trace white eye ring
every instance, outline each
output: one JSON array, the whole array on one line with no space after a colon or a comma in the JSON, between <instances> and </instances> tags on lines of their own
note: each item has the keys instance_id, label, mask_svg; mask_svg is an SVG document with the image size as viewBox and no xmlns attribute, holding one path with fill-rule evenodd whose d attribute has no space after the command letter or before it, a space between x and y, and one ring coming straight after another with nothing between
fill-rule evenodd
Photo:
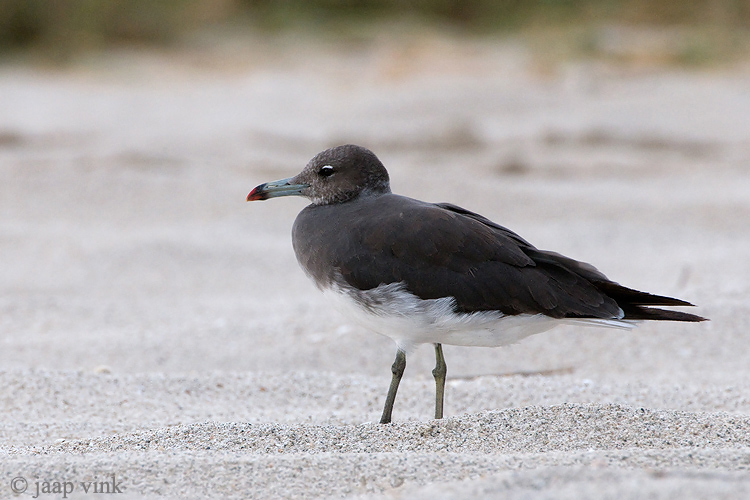
<instances>
[{"instance_id":1,"label":"white eye ring","mask_svg":"<svg viewBox=\"0 0 750 500\"><path fill-rule=\"evenodd\" d=\"M334 167L329 165L324 165L319 169L318 174L324 177L327 177L333 174L335 171Z\"/></svg>"}]
</instances>

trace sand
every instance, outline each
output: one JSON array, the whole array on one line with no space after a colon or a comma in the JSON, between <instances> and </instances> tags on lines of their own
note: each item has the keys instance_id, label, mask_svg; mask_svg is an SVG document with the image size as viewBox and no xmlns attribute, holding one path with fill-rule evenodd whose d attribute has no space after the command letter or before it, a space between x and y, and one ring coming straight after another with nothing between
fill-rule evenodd
<instances>
[{"instance_id":1,"label":"sand","mask_svg":"<svg viewBox=\"0 0 750 500\"><path fill-rule=\"evenodd\" d=\"M587 61L543 66L519 44L425 37L365 44L301 43L292 39L239 44L240 51L202 47L166 53L113 52L60 70L13 64L0 68L0 383L0 498L29 496L87 498L94 483L120 498L548 498L689 499L750 497L750 313L750 72L747 65L694 69ZM692 300L708 324L649 323L631 331L566 326L502 349L445 347L448 375L445 420L432 420L432 349L425 346L409 358L391 425L378 425L395 348L389 340L363 330L332 310L295 264L290 238L291 225L304 200L286 199L246 205L244 197L256 184L296 174L319 149L351 141L373 148L390 170L394 191L425 200L454 202L511 228L538 246L589 262L623 285Z\"/></svg>"}]
</instances>

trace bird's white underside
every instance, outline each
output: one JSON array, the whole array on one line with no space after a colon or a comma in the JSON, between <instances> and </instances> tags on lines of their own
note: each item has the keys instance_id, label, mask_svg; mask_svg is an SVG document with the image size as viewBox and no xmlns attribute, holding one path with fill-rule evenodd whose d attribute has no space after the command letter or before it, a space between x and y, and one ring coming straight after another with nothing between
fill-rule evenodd
<instances>
[{"instance_id":1,"label":"bird's white underside","mask_svg":"<svg viewBox=\"0 0 750 500\"><path fill-rule=\"evenodd\" d=\"M638 323L619 318L603 319L558 319L539 314L525 314L510 316L494 311L486 311L471 313L455 313L453 297L424 300L407 291L402 283L392 283L364 291L356 290L336 284L323 289L328 301L353 321L371 330L394 340L400 350L411 353L419 344L434 343L462 346L496 347L512 344L532 335L541 333L561 324L570 324L630 329Z\"/></svg>"}]
</instances>

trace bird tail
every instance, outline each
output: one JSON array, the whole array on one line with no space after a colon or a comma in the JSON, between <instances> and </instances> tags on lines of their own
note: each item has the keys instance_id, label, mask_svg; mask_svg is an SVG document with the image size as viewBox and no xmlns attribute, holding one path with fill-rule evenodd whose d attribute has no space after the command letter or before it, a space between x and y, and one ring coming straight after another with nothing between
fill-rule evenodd
<instances>
[{"instance_id":1,"label":"bird tail","mask_svg":"<svg viewBox=\"0 0 750 500\"><path fill-rule=\"evenodd\" d=\"M672 321L695 322L707 321L707 318L685 312L668 310L648 306L693 306L693 304L683 300L669 297L656 295L628 288L613 282L603 281L596 281L595 285L598 289L616 301L624 313L623 320L659 320Z\"/></svg>"},{"instance_id":2,"label":"bird tail","mask_svg":"<svg viewBox=\"0 0 750 500\"><path fill-rule=\"evenodd\" d=\"M708 319L694 314L657 308L638 306L621 306L625 314L623 319L628 320L662 320L669 321L698 322L707 321Z\"/></svg>"}]
</instances>

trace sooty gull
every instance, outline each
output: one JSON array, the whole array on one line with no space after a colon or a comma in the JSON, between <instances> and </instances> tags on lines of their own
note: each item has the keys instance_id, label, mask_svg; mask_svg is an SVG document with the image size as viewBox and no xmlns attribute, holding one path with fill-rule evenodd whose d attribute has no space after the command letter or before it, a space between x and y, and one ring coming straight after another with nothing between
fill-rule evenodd
<instances>
[{"instance_id":1,"label":"sooty gull","mask_svg":"<svg viewBox=\"0 0 750 500\"><path fill-rule=\"evenodd\" d=\"M312 280L359 323L394 340L398 346L389 389L380 423L390 423L396 393L406 364L406 354L422 343L435 345L436 419L442 418L446 367L441 344L494 347L511 344L560 324L569 323L630 328L639 320L704 321L699 315L647 306L691 306L686 301L629 289L612 281L592 266L550 251L540 250L510 230L478 214L448 203L428 203L391 193L388 172L372 151L355 145L345 145L323 151L314 157L296 177L260 184L247 195L248 202L295 194L312 200L297 216L292 231L294 252L300 265Z\"/></svg>"}]
</instances>

